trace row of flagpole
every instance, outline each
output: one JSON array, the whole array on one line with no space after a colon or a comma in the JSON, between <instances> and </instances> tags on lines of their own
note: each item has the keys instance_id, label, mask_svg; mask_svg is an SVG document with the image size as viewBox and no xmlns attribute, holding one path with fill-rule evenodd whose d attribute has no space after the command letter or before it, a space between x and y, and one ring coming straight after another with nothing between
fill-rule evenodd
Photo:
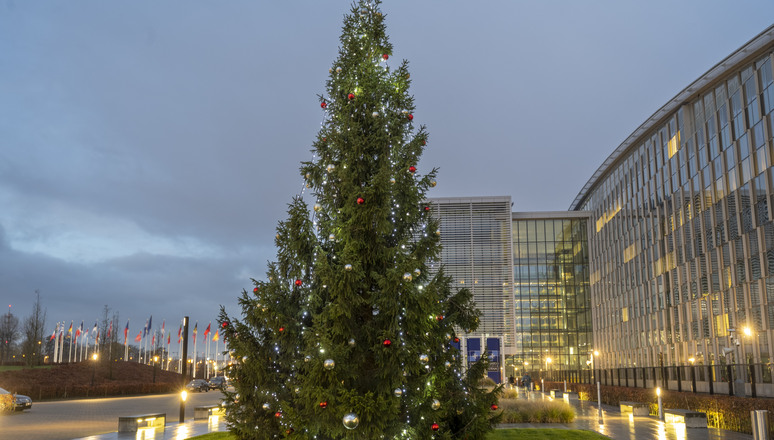
<instances>
[{"instance_id":1,"label":"row of flagpole","mask_svg":"<svg viewBox=\"0 0 774 440\"><path fill-rule=\"evenodd\" d=\"M67 358L68 363L88 360L91 340L88 329L84 330L83 323L77 328L73 328L74 320L69 326L65 331L66 322L59 322L50 338L55 341L53 363L64 363L65 342L69 339ZM149 364L151 359L156 356L158 330L152 330L152 315L146 322L143 328L133 340L139 344L138 362ZM210 339L211 329L211 322L203 333L205 344L205 357L207 361L205 370L205 374L209 377L210 369L209 363L211 342L215 342L215 365L219 360L218 344L220 337L218 328ZM164 339L166 335L166 356L161 358L161 368L169 371L171 359L169 355L171 343L171 333L167 333L165 329L165 320L161 327L159 340L163 351ZM100 332L96 321L90 335L93 335L93 345L90 349L95 353L99 348ZM124 361L129 361L129 319L124 329ZM193 328L193 364L196 365L197 347L198 320ZM111 337L113 337L113 322L111 321L105 338L112 352ZM181 348L183 327L181 322L178 331L178 353ZM196 368L193 368L193 377L196 377ZM149 349L153 353L149 355ZM112 357L112 353L108 355Z\"/></svg>"}]
</instances>

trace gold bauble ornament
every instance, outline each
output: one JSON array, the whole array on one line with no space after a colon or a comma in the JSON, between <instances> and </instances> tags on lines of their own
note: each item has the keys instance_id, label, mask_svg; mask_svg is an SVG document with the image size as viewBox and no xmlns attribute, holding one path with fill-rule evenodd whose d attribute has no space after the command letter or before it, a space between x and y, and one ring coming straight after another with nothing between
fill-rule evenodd
<instances>
[{"instance_id":1,"label":"gold bauble ornament","mask_svg":"<svg viewBox=\"0 0 774 440\"><path fill-rule=\"evenodd\" d=\"M430 182L430 186L433 187L435 187L437 184L438 183L434 180Z\"/></svg>"},{"instance_id":2,"label":"gold bauble ornament","mask_svg":"<svg viewBox=\"0 0 774 440\"><path fill-rule=\"evenodd\" d=\"M351 271L353 267L352 266L351 264L346 264L344 267L345 270L347 271Z\"/></svg>"},{"instance_id":3,"label":"gold bauble ornament","mask_svg":"<svg viewBox=\"0 0 774 440\"><path fill-rule=\"evenodd\" d=\"M413 278L411 274L411 273L406 272L403 276L403 280L407 281L411 281Z\"/></svg>"},{"instance_id":4,"label":"gold bauble ornament","mask_svg":"<svg viewBox=\"0 0 774 440\"><path fill-rule=\"evenodd\" d=\"M315 204L313 208L315 212L319 212L321 209L321 205L319 204Z\"/></svg>"}]
</instances>

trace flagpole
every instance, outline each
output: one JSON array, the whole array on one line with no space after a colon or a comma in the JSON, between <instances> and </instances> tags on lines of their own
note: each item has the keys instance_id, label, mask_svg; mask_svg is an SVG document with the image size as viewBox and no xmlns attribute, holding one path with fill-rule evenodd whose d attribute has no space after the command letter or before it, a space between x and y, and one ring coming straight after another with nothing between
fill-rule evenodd
<instances>
[{"instance_id":1,"label":"flagpole","mask_svg":"<svg viewBox=\"0 0 774 440\"><path fill-rule=\"evenodd\" d=\"M68 364L71 363L72 355L72 331L73 321L71 321L71 325L68 331L68 332L70 335L71 339L69 345Z\"/></svg>"},{"instance_id":2,"label":"flagpole","mask_svg":"<svg viewBox=\"0 0 774 440\"><path fill-rule=\"evenodd\" d=\"M56 360L58 356L58 338L59 326L59 322L57 322L54 333L55 343L54 349L53 362L51 363L56 363Z\"/></svg>"}]
</instances>

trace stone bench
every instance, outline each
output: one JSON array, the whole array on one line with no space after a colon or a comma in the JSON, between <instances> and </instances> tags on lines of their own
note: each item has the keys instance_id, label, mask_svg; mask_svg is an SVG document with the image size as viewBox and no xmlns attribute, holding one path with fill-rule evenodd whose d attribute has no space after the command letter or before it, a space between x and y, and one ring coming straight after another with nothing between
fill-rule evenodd
<instances>
[{"instance_id":1,"label":"stone bench","mask_svg":"<svg viewBox=\"0 0 774 440\"><path fill-rule=\"evenodd\" d=\"M128 416L119 416L118 421L118 433L132 432L136 432L140 429L157 428L164 428L166 421L166 413L157 413L155 414L148 414Z\"/></svg>"},{"instance_id":2,"label":"stone bench","mask_svg":"<svg viewBox=\"0 0 774 440\"><path fill-rule=\"evenodd\" d=\"M550 390L550 396L553 398L558 398L560 399L564 397L564 393L562 390L556 389L552 389L554 390Z\"/></svg>"},{"instance_id":3,"label":"stone bench","mask_svg":"<svg viewBox=\"0 0 774 440\"><path fill-rule=\"evenodd\" d=\"M225 415L225 411L221 405L209 405L207 406L198 406L194 408L194 420L202 420L207 419L211 416L220 416Z\"/></svg>"},{"instance_id":4,"label":"stone bench","mask_svg":"<svg viewBox=\"0 0 774 440\"><path fill-rule=\"evenodd\" d=\"M683 409L664 409L665 422L670 423L684 423L687 428L707 428L707 420L706 413Z\"/></svg>"},{"instance_id":5,"label":"stone bench","mask_svg":"<svg viewBox=\"0 0 774 440\"><path fill-rule=\"evenodd\" d=\"M650 404L641 402L627 401L620 401L619 404L620 410L622 414L627 413L631 413L635 416L648 416L650 411Z\"/></svg>"}]
</instances>

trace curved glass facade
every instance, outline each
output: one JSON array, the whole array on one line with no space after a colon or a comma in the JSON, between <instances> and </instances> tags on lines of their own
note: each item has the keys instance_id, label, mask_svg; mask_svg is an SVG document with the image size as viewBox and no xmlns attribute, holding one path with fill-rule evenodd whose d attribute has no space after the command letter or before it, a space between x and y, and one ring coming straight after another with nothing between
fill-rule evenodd
<instances>
[{"instance_id":1,"label":"curved glass facade","mask_svg":"<svg viewBox=\"0 0 774 440\"><path fill-rule=\"evenodd\" d=\"M771 382L769 365L774 341L774 234L772 144L774 121L774 79L773 70L774 31L771 27L708 72L650 118L613 153L582 190L570 209L591 212L589 234L591 299L595 348L601 352L597 367L610 368L688 365L690 358L700 366L742 362L756 364L758 380ZM677 380L681 368L667 373L666 380Z\"/></svg>"}]
</instances>

